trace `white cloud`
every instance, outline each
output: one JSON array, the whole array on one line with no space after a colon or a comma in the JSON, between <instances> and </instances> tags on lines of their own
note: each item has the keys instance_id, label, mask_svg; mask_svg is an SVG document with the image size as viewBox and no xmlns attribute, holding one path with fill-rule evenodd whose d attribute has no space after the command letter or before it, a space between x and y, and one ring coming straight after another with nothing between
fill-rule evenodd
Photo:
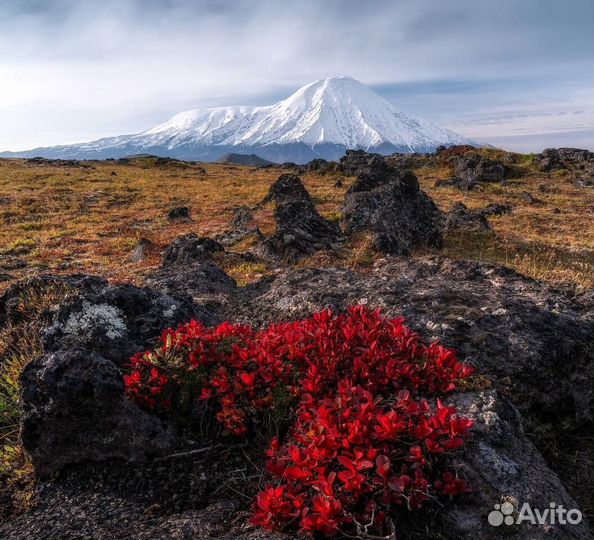
<instances>
[{"instance_id":1,"label":"white cloud","mask_svg":"<svg viewBox=\"0 0 594 540\"><path fill-rule=\"evenodd\" d=\"M573 11L551 0L501 0L497 3L462 0L455 2L368 0L365 4L352 0L304 0L297 2L276 2L265 0L212 1L154 0L51 1L5 0L0 7L0 149L17 149L87 140L107 135L139 131L164 120L178 111L199 106L250 103L265 104L317 78L345 74L371 85L438 80L495 80L502 77L542 79L546 74L573 73L591 60L589 18L592 7L587 0L577 0ZM465 115L459 106L435 114L438 119L463 130L479 126L473 120L480 117L487 126L489 115L500 112L478 103L476 115ZM517 129L522 106L510 91L511 106L500 114L516 114L512 127L502 120L500 129ZM540 93L542 114L548 113L551 97Z\"/></svg>"}]
</instances>

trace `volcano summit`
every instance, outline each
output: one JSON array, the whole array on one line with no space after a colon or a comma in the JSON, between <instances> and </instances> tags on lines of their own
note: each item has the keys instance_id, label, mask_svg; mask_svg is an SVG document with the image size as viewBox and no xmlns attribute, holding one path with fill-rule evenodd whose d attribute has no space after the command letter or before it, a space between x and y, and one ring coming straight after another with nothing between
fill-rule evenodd
<instances>
[{"instance_id":1,"label":"volcano summit","mask_svg":"<svg viewBox=\"0 0 594 540\"><path fill-rule=\"evenodd\" d=\"M33 149L29 151L0 153L4 157L31 157L95 159L122 157L139 153L193 160L214 161L226 153L255 154L270 161L303 163L315 158L338 159L349 149L359 149L384 154L434 151L437 146L472 143L468 139L425 120L407 114L360 82L348 77L322 79L302 87L288 98L270 106L250 107L237 106L195 109L177 114L167 122L137 134L111 137L84 143Z\"/></svg>"}]
</instances>

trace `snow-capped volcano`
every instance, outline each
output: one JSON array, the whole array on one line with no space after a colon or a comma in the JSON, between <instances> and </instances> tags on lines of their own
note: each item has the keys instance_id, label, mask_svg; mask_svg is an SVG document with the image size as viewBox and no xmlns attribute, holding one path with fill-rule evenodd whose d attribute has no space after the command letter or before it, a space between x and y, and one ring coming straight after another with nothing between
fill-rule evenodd
<instances>
[{"instance_id":1,"label":"snow-capped volcano","mask_svg":"<svg viewBox=\"0 0 594 540\"><path fill-rule=\"evenodd\" d=\"M87 143L37 149L17 154L23 156L90 158L122 157L126 155L142 153L206 161L215 160L227 152L253 153L275 162L292 161L299 163L318 157L337 159L348 149L360 149L381 153L433 151L439 145L467 144L471 141L422 119L409 115L359 82L349 77L340 77L320 80L302 87L288 98L273 105L261 107L225 107L197 109L180 113L164 123L139 134L107 138Z\"/></svg>"}]
</instances>

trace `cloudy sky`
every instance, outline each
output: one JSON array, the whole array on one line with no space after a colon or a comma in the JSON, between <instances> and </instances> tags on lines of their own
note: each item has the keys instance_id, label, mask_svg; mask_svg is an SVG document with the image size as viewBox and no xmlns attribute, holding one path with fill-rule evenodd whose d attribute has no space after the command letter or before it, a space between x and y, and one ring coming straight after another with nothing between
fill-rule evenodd
<instances>
[{"instance_id":1,"label":"cloudy sky","mask_svg":"<svg viewBox=\"0 0 594 540\"><path fill-rule=\"evenodd\" d=\"M548 146L573 146L594 148L593 91L593 37L594 3L590 0L320 0L279 1L261 0L0 0L0 150L13 150L89 140L105 136L138 132L164 121L181 110L216 105L266 105L285 97L305 83L330 76L349 75L368 85L406 111L427 118L477 140L520 151L536 151Z\"/></svg>"}]
</instances>

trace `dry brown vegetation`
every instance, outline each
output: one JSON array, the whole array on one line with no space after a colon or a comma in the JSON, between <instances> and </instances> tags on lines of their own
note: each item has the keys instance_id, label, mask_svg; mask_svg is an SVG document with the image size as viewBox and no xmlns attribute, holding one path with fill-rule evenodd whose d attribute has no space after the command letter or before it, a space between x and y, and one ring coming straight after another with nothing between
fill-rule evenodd
<instances>
[{"instance_id":1,"label":"dry brown vegetation","mask_svg":"<svg viewBox=\"0 0 594 540\"><path fill-rule=\"evenodd\" d=\"M279 169L256 169L246 166L170 162L160 166L152 158L138 158L122 164L116 161L82 162L83 166L15 160L0 160L0 274L4 274L0 291L16 279L42 271L95 273L119 281L141 282L144 271L159 264L161 251L175 236L192 231L209 236L222 232L228 227L234 209L240 205L253 205L260 201L279 174ZM462 192L453 187L435 187L435 181L451 176L451 167L434 159L416 160L413 166L423 188L444 211L459 200L472 209L494 202L512 204L513 214L489 218L494 230L492 235L458 234L447 237L443 252L450 256L504 264L534 278L555 283L566 283L584 287L592 286L594 256L591 215L591 190L575 186L571 176L563 172L538 173L529 156L513 156L515 174L506 185L492 184L474 192ZM330 219L338 220L344 194L353 179L345 178L342 188L333 187L339 173L320 174L303 175L303 182L312 195L321 214ZM377 255L370 251L366 238L350 240L339 257L316 256L302 265L339 265L362 268L369 266ZM241 283L247 283L269 270L264 264L239 264L225 269ZM130 253L141 236L155 243L146 259L139 263L129 262ZM169 223L165 215L173 206L190 206L193 221L189 223ZM264 208L255 214L261 228L266 235L274 230L271 208ZM520 195L527 190L539 201L529 205ZM247 249L249 243L232 248L238 252Z\"/></svg>"}]
</instances>

